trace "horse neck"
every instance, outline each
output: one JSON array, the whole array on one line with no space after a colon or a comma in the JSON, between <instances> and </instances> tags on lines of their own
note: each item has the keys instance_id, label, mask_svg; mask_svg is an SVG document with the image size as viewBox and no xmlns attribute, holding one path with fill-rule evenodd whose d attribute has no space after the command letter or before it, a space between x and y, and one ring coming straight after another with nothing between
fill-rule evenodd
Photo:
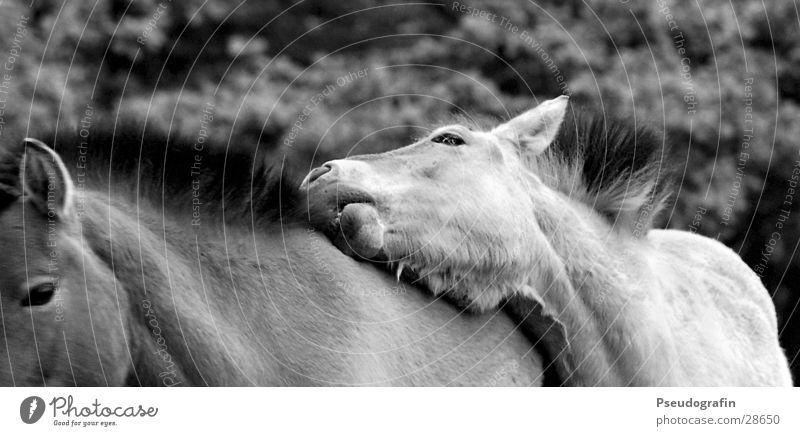
<instances>
[{"instance_id":1,"label":"horse neck","mask_svg":"<svg viewBox=\"0 0 800 436\"><path fill-rule=\"evenodd\" d=\"M547 337L543 339L562 379L569 385L608 385L636 384L640 375L638 370L647 358L639 343L647 343L647 339L641 340L647 330L636 325L637 317L631 317L626 291L619 285L629 280L624 273L624 250L635 250L636 241L631 238L627 240L616 234L590 210L557 192L545 189L533 198L535 218L542 232L536 232L541 240L536 242L534 249L541 251L533 257L540 260L533 268L529 284L538 303L544 306L544 315L556 321L554 326L563 337L563 342L553 341Z\"/></svg>"},{"instance_id":2,"label":"horse neck","mask_svg":"<svg viewBox=\"0 0 800 436\"><path fill-rule=\"evenodd\" d=\"M81 217L84 237L92 250L113 273L119 289L126 294L129 306L127 327L129 344L133 366L129 378L129 383L147 385L181 385L202 383L196 366L181 344L191 338L175 336L182 330L190 336L195 336L196 331L208 331L196 322L197 317L192 315L201 311L201 307L187 307L187 297L176 298L176 287L188 290L201 289L191 274L181 273L189 269L182 262L183 256L175 255L176 246L163 235L155 231L157 221L146 215L147 208L111 204L107 201L108 195L88 195L86 210ZM180 319L182 326L175 326L176 318Z\"/></svg>"}]
</instances>

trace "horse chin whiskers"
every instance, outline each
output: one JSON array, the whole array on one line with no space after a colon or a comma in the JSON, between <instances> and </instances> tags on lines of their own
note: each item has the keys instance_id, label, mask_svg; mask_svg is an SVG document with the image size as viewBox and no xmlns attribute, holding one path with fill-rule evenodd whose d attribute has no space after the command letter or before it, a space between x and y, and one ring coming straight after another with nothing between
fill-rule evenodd
<instances>
[{"instance_id":1,"label":"horse chin whiskers","mask_svg":"<svg viewBox=\"0 0 800 436\"><path fill-rule=\"evenodd\" d=\"M423 279L424 275L418 273L419 270L414 267L414 264L405 260L399 261L392 261L388 263L389 269L394 271L394 274L397 282L404 280L413 285L418 283Z\"/></svg>"},{"instance_id":2,"label":"horse chin whiskers","mask_svg":"<svg viewBox=\"0 0 800 436\"><path fill-rule=\"evenodd\" d=\"M396 278L397 282L400 282L403 271L405 267L406 266L402 263L400 263L397 268L396 274Z\"/></svg>"},{"instance_id":3,"label":"horse chin whiskers","mask_svg":"<svg viewBox=\"0 0 800 436\"><path fill-rule=\"evenodd\" d=\"M421 285L435 296L445 295L454 304L470 312L479 313L498 306L505 294L502 290L506 288L498 283L475 282L474 276L456 262L447 262L453 258L435 261L434 256L427 256L423 253L417 252L416 255L406 255L399 260L388 263L389 269L393 270L398 281L404 280L413 285ZM433 269L430 265L436 265Z\"/></svg>"}]
</instances>

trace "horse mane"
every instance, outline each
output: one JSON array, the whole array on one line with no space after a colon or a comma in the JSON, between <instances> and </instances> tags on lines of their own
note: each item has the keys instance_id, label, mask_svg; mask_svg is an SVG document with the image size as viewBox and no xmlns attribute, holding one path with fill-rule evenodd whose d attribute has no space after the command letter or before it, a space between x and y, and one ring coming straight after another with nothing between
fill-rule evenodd
<instances>
[{"instance_id":1,"label":"horse mane","mask_svg":"<svg viewBox=\"0 0 800 436\"><path fill-rule=\"evenodd\" d=\"M86 186L107 192L109 185L130 187L131 193L147 197L152 203L190 212L192 196L196 195L203 204L203 215L220 215L224 208L226 221L254 217L256 221L268 223L297 216L302 195L297 189L298 183L265 148L245 145L250 142L231 137L229 148L223 144L203 143L200 150L196 150L197 140L175 133L128 121L120 123L98 123L88 130L81 130L76 127L29 135L45 142L57 151L75 178L81 165L85 167ZM629 230L638 236L653 226L653 220L667 204L672 184L672 167L668 160L668 147L658 134L648 127L581 109L569 112L554 142L545 153L528 163L545 184L592 208L614 227ZM22 149L22 135L11 135L7 138L18 136L14 146L6 147L0 159L0 206L12 195ZM478 122L461 117L460 122L474 127ZM192 175L192 168L199 161L199 176ZM196 176L199 181L197 193L193 188Z\"/></svg>"},{"instance_id":2,"label":"horse mane","mask_svg":"<svg viewBox=\"0 0 800 436\"><path fill-rule=\"evenodd\" d=\"M220 217L224 209L225 222L252 220L258 223L271 223L294 216L301 197L296 179L284 169L281 161L275 158L276 154L234 137L229 142L230 146L192 139L175 132L168 133L132 120L118 123L97 123L90 128L82 130L75 126L27 134L51 146L63 160L76 185L116 196L126 192L132 197L136 196L154 205L164 205L165 209L178 213L192 214L192 200L194 196L202 203L203 217ZM7 136L0 159L0 188L10 196L19 191L18 182L19 163L24 150L23 135L13 134ZM193 168L199 168L194 175Z\"/></svg>"},{"instance_id":3,"label":"horse mane","mask_svg":"<svg viewBox=\"0 0 800 436\"><path fill-rule=\"evenodd\" d=\"M605 114L582 110L573 110L568 113L554 142L544 154L531 163L545 184L592 208L614 227L631 231L638 237L652 227L654 219L665 207L671 194L673 171L666 142L654 130L641 124L636 125L625 120L609 118Z\"/></svg>"},{"instance_id":4,"label":"horse mane","mask_svg":"<svg viewBox=\"0 0 800 436\"><path fill-rule=\"evenodd\" d=\"M674 171L668 144L661 135L649 126L641 123L635 124L626 119L611 117L606 113L582 107L571 105L555 140L544 154L525 163L538 175L546 185L586 205L597 212L611 225L619 229L628 229L638 237L653 226L653 221L668 204L672 189ZM497 125L497 120L491 117L472 117L458 113L449 115L445 124L461 124L473 130L488 131Z\"/></svg>"}]
</instances>

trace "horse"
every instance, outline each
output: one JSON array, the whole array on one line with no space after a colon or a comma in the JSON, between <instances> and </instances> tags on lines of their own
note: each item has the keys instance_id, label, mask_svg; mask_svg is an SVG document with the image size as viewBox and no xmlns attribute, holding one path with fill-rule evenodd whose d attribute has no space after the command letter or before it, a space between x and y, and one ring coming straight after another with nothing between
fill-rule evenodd
<instances>
[{"instance_id":1,"label":"horse","mask_svg":"<svg viewBox=\"0 0 800 436\"><path fill-rule=\"evenodd\" d=\"M409 280L422 284L435 295L448 295L475 313L510 305L520 317L535 311L546 354L551 356L562 384L578 386L790 386L792 382L786 357L778 342L776 312L767 290L736 253L717 241L686 231L653 229L654 218L669 201L671 172L666 148L653 130L570 107L567 96L559 96L488 130L461 125L442 126L410 145L389 152L330 161L311 171L300 186L307 192L315 225L324 231L341 250L352 257L382 265Z\"/></svg>"},{"instance_id":2,"label":"horse","mask_svg":"<svg viewBox=\"0 0 800 436\"><path fill-rule=\"evenodd\" d=\"M264 154L242 145L232 150L153 131L141 125L114 125L113 130L98 126L58 130L31 138L5 136L0 161L0 284L0 386L184 386L539 385L543 379L542 360L530 341L503 311L464 317L460 309L394 278L381 269L355 261L340 252L295 209L304 198L292 178Z\"/></svg>"}]
</instances>

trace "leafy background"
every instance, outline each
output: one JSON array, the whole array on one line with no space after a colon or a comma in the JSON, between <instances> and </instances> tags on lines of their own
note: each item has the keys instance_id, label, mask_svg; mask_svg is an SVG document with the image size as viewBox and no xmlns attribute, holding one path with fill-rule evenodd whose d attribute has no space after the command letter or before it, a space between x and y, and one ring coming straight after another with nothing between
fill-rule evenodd
<instances>
[{"instance_id":1,"label":"leafy background","mask_svg":"<svg viewBox=\"0 0 800 436\"><path fill-rule=\"evenodd\" d=\"M154 126L197 137L205 104L213 103L214 119L207 131L213 141L233 147L262 147L301 173L329 158L396 148L453 115L492 119L506 118L542 100L568 91L572 102L655 126L672 147L680 176L672 206L663 219L663 226L697 231L726 243L759 272L777 307L782 343L800 381L800 282L800 262L795 255L800 238L800 223L792 172L800 157L800 15L795 1L659 0L651 2L584 0L420 2L374 0L332 1L163 0L15 1L0 1L0 63L15 58L5 77L0 131L77 123L90 106L97 119L134 118ZM21 17L28 19L16 54L14 40ZM494 22L472 10L497 15ZM779 219L781 209L788 210L788 219Z\"/></svg>"}]
</instances>

